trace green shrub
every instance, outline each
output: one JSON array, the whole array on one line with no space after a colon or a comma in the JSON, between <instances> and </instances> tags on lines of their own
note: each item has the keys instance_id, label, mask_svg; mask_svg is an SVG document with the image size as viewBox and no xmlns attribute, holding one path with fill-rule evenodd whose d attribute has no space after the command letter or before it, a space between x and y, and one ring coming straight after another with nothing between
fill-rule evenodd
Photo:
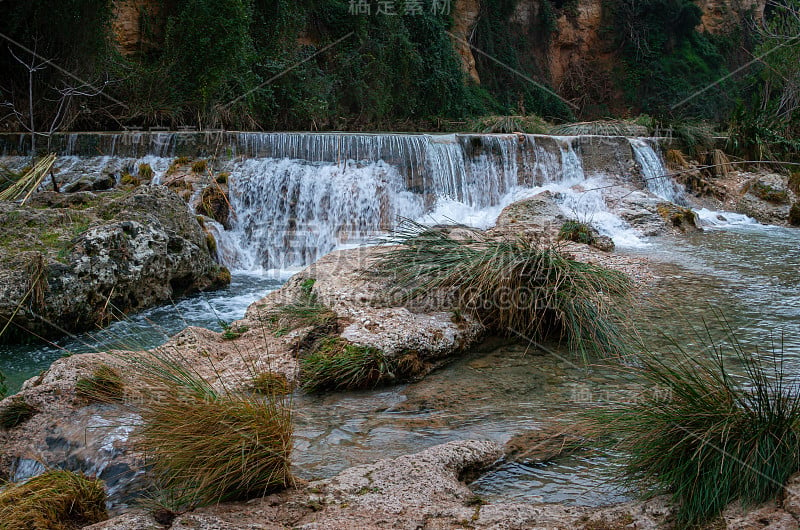
<instances>
[{"instance_id":1,"label":"green shrub","mask_svg":"<svg viewBox=\"0 0 800 530\"><path fill-rule=\"evenodd\" d=\"M0 412L0 428L11 429L16 427L27 421L35 415L38 411L35 407L26 402L23 397L12 397L10 402Z\"/></svg>"},{"instance_id":2,"label":"green shrub","mask_svg":"<svg viewBox=\"0 0 800 530\"><path fill-rule=\"evenodd\" d=\"M81 377L76 383L76 395L90 401L94 401L104 403L118 401L122 400L124 392L124 384L120 374L116 369L104 364L96 368L90 377Z\"/></svg>"},{"instance_id":3,"label":"green shrub","mask_svg":"<svg viewBox=\"0 0 800 530\"><path fill-rule=\"evenodd\" d=\"M560 227L558 238L561 240L565 240L587 244L591 244L594 240L594 236L591 228L588 224L580 222L576 220L568 220Z\"/></svg>"},{"instance_id":4,"label":"green shrub","mask_svg":"<svg viewBox=\"0 0 800 530\"><path fill-rule=\"evenodd\" d=\"M677 526L684 528L707 521L719 514L731 501L740 500L747 505L754 505L779 496L788 477L800 469L800 395L797 384L784 376L781 352L773 352L772 361L766 352L744 352L734 337L728 345L714 346L710 360L704 354L679 350L675 358L650 353L641 357L641 367L637 372L651 391L644 394L634 403L621 404L591 415L602 440L608 442L616 437L615 447L625 455L624 477L634 489L649 494L670 494L677 508ZM743 376L733 375L743 368Z\"/></svg>"},{"instance_id":5,"label":"green shrub","mask_svg":"<svg viewBox=\"0 0 800 530\"><path fill-rule=\"evenodd\" d=\"M382 351L376 348L353 344L338 337L331 337L322 340L312 352L300 359L300 378L303 389L310 392L326 390L350 390L374 388L380 384L395 379L393 364Z\"/></svg>"},{"instance_id":6,"label":"green shrub","mask_svg":"<svg viewBox=\"0 0 800 530\"><path fill-rule=\"evenodd\" d=\"M138 176L139 178L147 181L151 180L154 176L154 172L152 168L149 164L140 164L138 168Z\"/></svg>"},{"instance_id":7,"label":"green shrub","mask_svg":"<svg viewBox=\"0 0 800 530\"><path fill-rule=\"evenodd\" d=\"M487 240L476 231L469 239L454 239L441 229L426 227L406 220L392 239L399 246L388 252L378 261L373 272L383 275L392 274L398 302L420 299L432 293L455 294L454 306L478 318L490 329L506 335L521 335L536 341L552 338L566 341L572 349L585 357L590 353L620 353L625 350L626 342L621 326L620 312L631 288L631 283L624 274L595 265L576 261L565 256L556 248L529 239L505 240Z\"/></svg>"},{"instance_id":8,"label":"green shrub","mask_svg":"<svg viewBox=\"0 0 800 530\"><path fill-rule=\"evenodd\" d=\"M231 390L232 381L221 379L218 374L213 381L199 374L196 365L179 356L163 352L128 357L131 367L139 374L148 390L142 397L138 411L143 420L133 435L146 456L154 483L179 506L185 508L228 501L256 498L291 484L290 459L292 447L292 427L291 410L285 401L275 394L265 396Z\"/></svg>"},{"instance_id":9,"label":"green shrub","mask_svg":"<svg viewBox=\"0 0 800 530\"><path fill-rule=\"evenodd\" d=\"M60 470L50 470L23 483L11 485L7 489L0 491L0 528L7 530L73 530L106 520L108 516L106 509L106 494L102 481L88 478L81 474Z\"/></svg>"},{"instance_id":10,"label":"green shrub","mask_svg":"<svg viewBox=\"0 0 800 530\"><path fill-rule=\"evenodd\" d=\"M473 132L485 134L508 133L547 134L550 127L548 123L541 117L533 115L527 116L485 116L472 121L468 129Z\"/></svg>"}]
</instances>

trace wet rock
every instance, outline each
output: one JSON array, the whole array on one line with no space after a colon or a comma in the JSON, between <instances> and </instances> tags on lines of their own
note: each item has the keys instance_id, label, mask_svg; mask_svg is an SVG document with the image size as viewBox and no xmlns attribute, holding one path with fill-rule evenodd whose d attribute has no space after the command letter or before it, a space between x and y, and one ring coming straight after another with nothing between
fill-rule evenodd
<instances>
[{"instance_id":1,"label":"wet rock","mask_svg":"<svg viewBox=\"0 0 800 530\"><path fill-rule=\"evenodd\" d=\"M71 183L64 187L62 191L65 193L71 193L93 191L102 191L112 189L116 184L116 180L113 175L109 174L97 173L99 174L88 175L83 177L76 181Z\"/></svg>"},{"instance_id":2,"label":"wet rock","mask_svg":"<svg viewBox=\"0 0 800 530\"><path fill-rule=\"evenodd\" d=\"M693 232L701 230L698 224L696 215L691 209L679 206L670 202L661 202L656 207L658 214L662 217L669 227L682 233Z\"/></svg>"},{"instance_id":3,"label":"wet rock","mask_svg":"<svg viewBox=\"0 0 800 530\"><path fill-rule=\"evenodd\" d=\"M66 206L73 202L61 202L51 194L38 198L37 207L21 207L7 203L0 205L0 223L4 234L0 242L6 250L0 258L0 322L13 317L14 325L5 340L23 339L30 332L47 337L59 336L64 332L91 329L110 320L112 308L124 313L143 309L182 294L220 286L225 283L222 271L209 253L204 232L179 198L162 186L144 186L129 194L110 199L82 194L77 196L81 206L78 210L69 207L39 208L43 204Z\"/></svg>"},{"instance_id":4,"label":"wet rock","mask_svg":"<svg viewBox=\"0 0 800 530\"><path fill-rule=\"evenodd\" d=\"M590 245L604 252L611 252L615 249L615 245L613 241L610 237L601 235L596 235L592 240Z\"/></svg>"}]
</instances>

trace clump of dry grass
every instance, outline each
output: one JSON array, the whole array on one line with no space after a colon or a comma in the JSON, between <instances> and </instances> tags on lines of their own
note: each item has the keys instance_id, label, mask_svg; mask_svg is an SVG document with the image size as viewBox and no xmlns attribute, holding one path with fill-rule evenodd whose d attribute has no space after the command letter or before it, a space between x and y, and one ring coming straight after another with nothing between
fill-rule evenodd
<instances>
[{"instance_id":1,"label":"clump of dry grass","mask_svg":"<svg viewBox=\"0 0 800 530\"><path fill-rule=\"evenodd\" d=\"M689 164L682 152L678 149L670 149L665 152L665 157L668 167L673 170L680 170L688 168Z\"/></svg>"},{"instance_id":2,"label":"clump of dry grass","mask_svg":"<svg viewBox=\"0 0 800 530\"><path fill-rule=\"evenodd\" d=\"M0 493L0 527L4 530L72 530L103 521L108 517L105 506L106 496L102 481L85 477L84 475L62 470L50 470L23 483L10 486Z\"/></svg>"},{"instance_id":3,"label":"clump of dry grass","mask_svg":"<svg viewBox=\"0 0 800 530\"><path fill-rule=\"evenodd\" d=\"M191 364L176 354L150 352L139 356L132 356L127 359L140 375L145 390L138 411L143 418L134 438L145 454L154 481L181 507L191 507L232 500L244 500L265 495L269 491L283 488L292 483L290 460L292 445L291 407L278 393L260 395L228 388L219 376L213 381L199 374Z\"/></svg>"},{"instance_id":4,"label":"clump of dry grass","mask_svg":"<svg viewBox=\"0 0 800 530\"><path fill-rule=\"evenodd\" d=\"M432 293L455 294L457 307L462 311L471 313L492 330L507 335L522 335L534 340L553 338L566 341L569 346L584 357L591 353L622 353L627 346L621 327L621 309L632 287L627 277L622 273L599 266L573 260L561 253L558 248L527 239L507 240L487 240L474 231L469 238L455 239L443 230L405 221L390 240L399 246L388 252L377 262L374 272L383 275L390 274L397 289L395 297L401 302L424 298Z\"/></svg>"},{"instance_id":5,"label":"clump of dry grass","mask_svg":"<svg viewBox=\"0 0 800 530\"><path fill-rule=\"evenodd\" d=\"M124 384L120 373L116 369L104 364L100 364L94 371L91 376L79 378L76 384L76 395L91 401L105 403L123 400L124 390Z\"/></svg>"},{"instance_id":6,"label":"clump of dry grass","mask_svg":"<svg viewBox=\"0 0 800 530\"><path fill-rule=\"evenodd\" d=\"M10 402L0 411L0 428L7 429L12 429L31 419L39 411L34 406L30 404L21 397L15 396L10 398Z\"/></svg>"}]
</instances>

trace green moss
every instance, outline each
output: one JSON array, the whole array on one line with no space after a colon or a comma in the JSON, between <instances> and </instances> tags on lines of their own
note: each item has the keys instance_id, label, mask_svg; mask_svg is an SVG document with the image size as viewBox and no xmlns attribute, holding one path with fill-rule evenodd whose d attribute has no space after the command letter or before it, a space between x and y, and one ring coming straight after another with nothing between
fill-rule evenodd
<instances>
[{"instance_id":1,"label":"green moss","mask_svg":"<svg viewBox=\"0 0 800 530\"><path fill-rule=\"evenodd\" d=\"M206 235L206 242L209 253L213 256L215 256L217 251L217 246L215 238L212 234L207 232Z\"/></svg>"},{"instance_id":2,"label":"green moss","mask_svg":"<svg viewBox=\"0 0 800 530\"><path fill-rule=\"evenodd\" d=\"M241 325L237 326L231 326L226 323L221 322L223 329L222 338L225 340L234 340L239 338L243 334L249 330L248 326Z\"/></svg>"}]
</instances>

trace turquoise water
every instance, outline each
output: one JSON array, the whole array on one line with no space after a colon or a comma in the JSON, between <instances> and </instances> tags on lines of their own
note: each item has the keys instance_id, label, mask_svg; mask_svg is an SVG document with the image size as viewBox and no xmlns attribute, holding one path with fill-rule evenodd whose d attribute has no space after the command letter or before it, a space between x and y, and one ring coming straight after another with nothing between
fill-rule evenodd
<instances>
[{"instance_id":1,"label":"turquoise water","mask_svg":"<svg viewBox=\"0 0 800 530\"><path fill-rule=\"evenodd\" d=\"M248 305L281 285L282 280L240 273L233 275L231 285L223 290L193 295L131 316L123 321L116 322L104 329L89 333L83 333L47 344L38 344L18 346L0 345L0 370L6 375L10 392L16 392L24 381L48 368L52 362L64 355L116 349L129 350L155 347L163 343L170 337L190 325L221 331L220 321L229 322L242 318Z\"/></svg>"}]
</instances>

